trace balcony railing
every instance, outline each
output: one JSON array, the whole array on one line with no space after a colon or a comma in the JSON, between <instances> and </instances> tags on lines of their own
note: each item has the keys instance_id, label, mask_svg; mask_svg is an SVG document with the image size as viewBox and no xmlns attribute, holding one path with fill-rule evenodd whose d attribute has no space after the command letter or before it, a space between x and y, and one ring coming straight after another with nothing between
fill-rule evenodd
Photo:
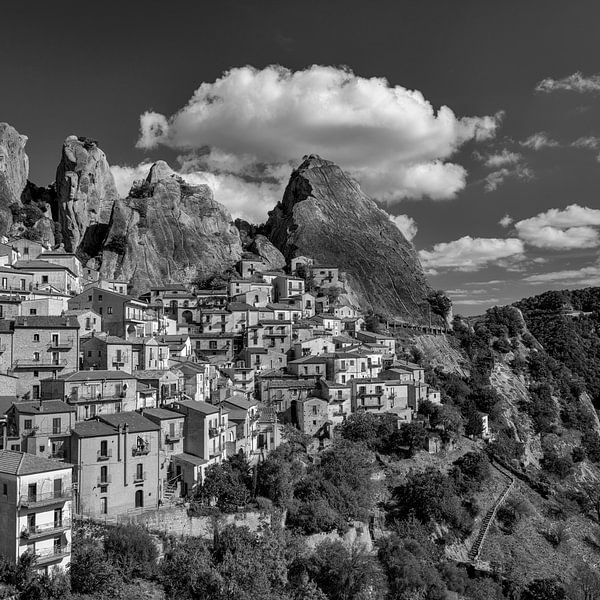
<instances>
[{"instance_id":1,"label":"balcony railing","mask_svg":"<svg viewBox=\"0 0 600 600\"><path fill-rule=\"evenodd\" d=\"M210 427L209 430L209 437L213 438L218 436L219 435L219 431L217 427Z\"/></svg>"},{"instance_id":2,"label":"balcony railing","mask_svg":"<svg viewBox=\"0 0 600 600\"><path fill-rule=\"evenodd\" d=\"M51 426L45 427L36 426L31 428L25 429L22 430L23 435L30 436L28 435L34 436L38 435L51 436L66 436L72 434L72 427L66 426L56 427Z\"/></svg>"},{"instance_id":3,"label":"balcony railing","mask_svg":"<svg viewBox=\"0 0 600 600\"><path fill-rule=\"evenodd\" d=\"M143 445L137 445L132 447L132 456L135 456L146 455L150 453L150 444L147 443Z\"/></svg>"},{"instance_id":4,"label":"balcony railing","mask_svg":"<svg viewBox=\"0 0 600 600\"><path fill-rule=\"evenodd\" d=\"M104 461L109 460L112 456L112 449L109 449L105 452L104 452L100 450L97 451L97 461Z\"/></svg>"},{"instance_id":5,"label":"balcony railing","mask_svg":"<svg viewBox=\"0 0 600 600\"><path fill-rule=\"evenodd\" d=\"M31 359L19 359L13 362L15 368L53 368L60 369L64 368L67 364L67 359L37 359L33 358Z\"/></svg>"},{"instance_id":6,"label":"balcony railing","mask_svg":"<svg viewBox=\"0 0 600 600\"><path fill-rule=\"evenodd\" d=\"M71 488L67 488L60 491L55 491L44 493L30 494L22 495L19 504L22 507L30 508L58 503L63 503L71 499L72 495Z\"/></svg>"},{"instance_id":7,"label":"balcony railing","mask_svg":"<svg viewBox=\"0 0 600 600\"><path fill-rule=\"evenodd\" d=\"M108 485L108 484L112 483L112 476L108 474L105 478L101 477L101 476L97 478L97 485L100 486Z\"/></svg>"},{"instance_id":8,"label":"balcony railing","mask_svg":"<svg viewBox=\"0 0 600 600\"><path fill-rule=\"evenodd\" d=\"M63 546L59 546L40 552L36 552L36 561L37 565L53 561L60 560L71 553L71 545L67 545Z\"/></svg>"},{"instance_id":9,"label":"balcony railing","mask_svg":"<svg viewBox=\"0 0 600 600\"><path fill-rule=\"evenodd\" d=\"M165 441L168 444L176 443L180 441L181 437L181 434L176 434L170 435L172 434L166 434Z\"/></svg>"},{"instance_id":10,"label":"balcony railing","mask_svg":"<svg viewBox=\"0 0 600 600\"><path fill-rule=\"evenodd\" d=\"M37 525L30 527L26 527L22 529L21 534L22 538L30 540L52 535L59 533L71 527L71 520L67 518L58 521L42 525Z\"/></svg>"},{"instance_id":11,"label":"balcony railing","mask_svg":"<svg viewBox=\"0 0 600 600\"><path fill-rule=\"evenodd\" d=\"M74 346L74 338L70 337L62 340L53 340L48 344L48 348L52 350L67 350L65 351L71 350Z\"/></svg>"},{"instance_id":12,"label":"balcony railing","mask_svg":"<svg viewBox=\"0 0 600 600\"><path fill-rule=\"evenodd\" d=\"M141 483L147 480L147 472L144 471L143 473L137 473L135 474L133 479L134 483Z\"/></svg>"}]
</instances>

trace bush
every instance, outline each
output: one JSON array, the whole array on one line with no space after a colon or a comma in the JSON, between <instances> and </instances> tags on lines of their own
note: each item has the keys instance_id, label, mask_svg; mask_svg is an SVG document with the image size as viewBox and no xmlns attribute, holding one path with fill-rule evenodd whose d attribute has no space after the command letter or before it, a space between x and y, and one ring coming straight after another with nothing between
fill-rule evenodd
<instances>
[{"instance_id":1,"label":"bush","mask_svg":"<svg viewBox=\"0 0 600 600\"><path fill-rule=\"evenodd\" d=\"M127 248L127 237L122 234L114 234L106 244L105 247L106 250L114 252L120 255L124 255Z\"/></svg>"},{"instance_id":2,"label":"bush","mask_svg":"<svg viewBox=\"0 0 600 600\"><path fill-rule=\"evenodd\" d=\"M148 577L152 575L155 569L158 552L153 540L147 531L137 526L131 525L122 525L108 528L104 538L104 550L124 578L143 577Z\"/></svg>"}]
</instances>

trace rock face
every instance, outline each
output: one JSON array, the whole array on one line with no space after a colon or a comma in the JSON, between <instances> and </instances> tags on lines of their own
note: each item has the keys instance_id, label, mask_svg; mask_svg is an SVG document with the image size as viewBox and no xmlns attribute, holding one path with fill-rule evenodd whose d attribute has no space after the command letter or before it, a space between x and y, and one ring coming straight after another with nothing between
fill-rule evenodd
<instances>
[{"instance_id":1,"label":"rock face","mask_svg":"<svg viewBox=\"0 0 600 600\"><path fill-rule=\"evenodd\" d=\"M286 260L282 253L264 236L259 234L254 239L250 246L250 250L263 258L268 270L275 270L282 269L286 264Z\"/></svg>"},{"instance_id":2,"label":"rock face","mask_svg":"<svg viewBox=\"0 0 600 600\"><path fill-rule=\"evenodd\" d=\"M361 189L358 184L333 163L312 154L293 172L281 202L270 213L265 229L270 240L289 259L302 255L312 257L319 263L337 265L348 274L348 283L357 294L363 310L371 310L388 318L397 318L423 324L429 323L429 311L426 296L431 291L413 246L390 220L387 214L376 205Z\"/></svg>"},{"instance_id":3,"label":"rock face","mask_svg":"<svg viewBox=\"0 0 600 600\"><path fill-rule=\"evenodd\" d=\"M230 214L218 203L214 201L210 188L204 185L190 186L172 171L164 161L158 161L152 168L146 180L141 184L133 187L128 198L115 202L108 228L108 234L101 253L101 273L103 277L124 279L132 283L133 293L145 291L149 286L173 282L189 282L198 279L205 279L230 269L241 257L242 247L238 230L233 224Z\"/></svg>"},{"instance_id":4,"label":"rock face","mask_svg":"<svg viewBox=\"0 0 600 600\"><path fill-rule=\"evenodd\" d=\"M29 163L25 148L27 137L19 134L14 128L6 123L0 123L0 235L7 234L13 222L10 206L16 203L20 203L20 197L26 185L29 169Z\"/></svg>"},{"instance_id":5,"label":"rock face","mask_svg":"<svg viewBox=\"0 0 600 600\"><path fill-rule=\"evenodd\" d=\"M77 253L83 258L95 255L105 237L113 206L118 197L117 189L104 152L99 148L96 141L87 138L70 135L63 144L61 161L58 166L56 176L56 216L62 236L62 241L67 251Z\"/></svg>"}]
</instances>

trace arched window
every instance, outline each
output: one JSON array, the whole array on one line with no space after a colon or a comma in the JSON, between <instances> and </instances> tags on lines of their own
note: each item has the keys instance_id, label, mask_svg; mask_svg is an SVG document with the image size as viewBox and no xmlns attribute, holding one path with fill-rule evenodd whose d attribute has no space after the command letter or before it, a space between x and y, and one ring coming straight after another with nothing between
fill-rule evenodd
<instances>
[{"instance_id":1,"label":"arched window","mask_svg":"<svg viewBox=\"0 0 600 600\"><path fill-rule=\"evenodd\" d=\"M142 508L144 504L143 503L143 490L137 490L135 493L135 508Z\"/></svg>"}]
</instances>

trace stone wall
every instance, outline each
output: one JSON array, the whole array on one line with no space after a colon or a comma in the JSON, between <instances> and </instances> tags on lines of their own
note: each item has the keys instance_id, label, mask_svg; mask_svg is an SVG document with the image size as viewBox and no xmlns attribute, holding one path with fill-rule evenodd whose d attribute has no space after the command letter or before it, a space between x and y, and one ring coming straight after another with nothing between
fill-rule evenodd
<instances>
[{"instance_id":1,"label":"stone wall","mask_svg":"<svg viewBox=\"0 0 600 600\"><path fill-rule=\"evenodd\" d=\"M130 523L142 526L153 532L179 536L188 536L213 539L215 528L219 529L228 525L244 526L255 532L262 526L271 523L271 517L270 513L254 512L243 512L232 514L224 514L212 516L190 516L185 507L168 507L154 510L149 510L137 513L132 512L118 517L118 523Z\"/></svg>"}]
</instances>

